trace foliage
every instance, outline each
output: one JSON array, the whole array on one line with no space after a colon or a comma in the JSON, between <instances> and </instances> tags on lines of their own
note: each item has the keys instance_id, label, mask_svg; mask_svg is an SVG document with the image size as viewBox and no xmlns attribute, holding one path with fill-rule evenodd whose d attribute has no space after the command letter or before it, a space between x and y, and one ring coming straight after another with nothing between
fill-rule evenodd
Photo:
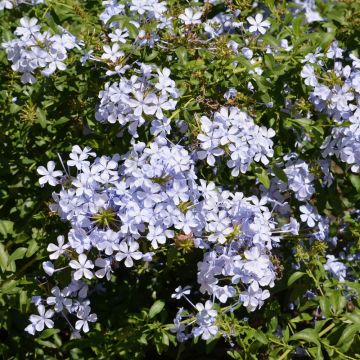
<instances>
[{"instance_id":1,"label":"foliage","mask_svg":"<svg viewBox=\"0 0 360 360\"><path fill-rule=\"evenodd\" d=\"M360 354L359 261L360 227L359 223L360 195L359 169L351 170L353 164L337 154L326 157L331 180L328 184L320 163L325 139L337 128L346 129L351 121L341 121L325 110L319 110L310 95L313 90L302 74L307 54L327 53L336 40L346 52L343 62L356 70L349 55L358 56L360 2L348 0L317 2L315 8L322 20L310 21L304 3L266 0L257 2L235 0L231 1L188 2L168 0L166 16L172 24L158 29L159 19L149 17L145 22L135 11L99 19L106 5L97 0L48 0L37 5L19 4L11 9L0 10L0 31L3 43L11 40L22 16L38 18L43 30L56 34L61 26L76 37L79 45L68 51L64 70L57 69L51 76L43 76L38 68L34 73L36 83L23 84L20 73L11 69L12 64L3 47L0 51L0 302L0 352L4 359L96 359L225 359L358 359ZM270 296L261 308L251 312L239 302L234 304L215 303L217 335L205 341L195 336L184 342L177 341L173 321L180 306L189 306L184 298L177 300L171 296L178 285L192 285L195 300L202 303L209 298L198 290L197 264L203 260L203 250L179 237L156 249L152 262L138 262L130 269L122 265L115 268L110 281L90 285L89 296L98 321L90 326L90 332L78 338L63 318L55 326L33 336L24 332L30 314L36 312L31 300L34 295L49 296L52 286L68 283L70 271L61 273L56 279L43 273L43 262L48 260L47 246L71 227L49 208L52 192L50 187L40 187L37 169L51 161L57 162L59 169L75 145L91 147L98 155L127 154L135 137L125 124L96 119L100 106L99 94L108 82L119 81L116 66L131 65L127 77L136 74L140 63L157 65L160 69L169 68L178 92L176 109L166 112L175 131L168 136L172 142L184 146L195 160L198 177L233 192L240 191L246 196L270 197L274 187L285 186L278 203L288 203L289 214L300 222L303 206L312 206L316 215L316 228L302 220L299 234L286 233L268 254L276 274L275 287L269 288ZM266 161L252 160L248 170L236 175L228 165L232 145L224 146L222 157L216 157L215 165L193 154L202 149L199 135L205 133L202 116L210 118L223 107L237 107L248 114L247 122L274 130L273 153ZM113 61L102 57L105 45L111 44L112 22L128 31L128 41L120 46L123 54ZM232 15L232 22L240 24L211 38L204 30L204 23L222 13ZM291 186L297 159L305 163L308 171L302 182L313 176L309 193L305 196ZM323 55L323 64L314 65L319 78L330 87L338 85L339 77L328 71L335 65ZM265 33L249 33L248 17L260 13L271 22ZM186 25L178 18L187 8L198 8L202 11L200 24ZM145 125L138 127L139 139L148 145L155 142L150 129L153 115L145 115ZM346 266L346 278L335 272L329 254ZM196 320L191 311L185 310L184 325ZM225 241L230 243L242 230L234 228ZM280 214L277 220L280 228L291 220ZM179 205L184 213L191 205L183 202ZM296 161L286 156L294 152L298 154ZM250 49L255 55L247 57L244 48ZM235 93L223 97L230 89L236 89ZM328 226L321 239L321 226ZM280 44L285 38L291 48ZM94 51L86 59L82 59L89 50ZM158 184L169 179L157 178ZM187 128L184 134L180 128L185 124ZM141 28L146 35L138 35ZM140 30L134 23L140 21Z\"/></svg>"}]
</instances>

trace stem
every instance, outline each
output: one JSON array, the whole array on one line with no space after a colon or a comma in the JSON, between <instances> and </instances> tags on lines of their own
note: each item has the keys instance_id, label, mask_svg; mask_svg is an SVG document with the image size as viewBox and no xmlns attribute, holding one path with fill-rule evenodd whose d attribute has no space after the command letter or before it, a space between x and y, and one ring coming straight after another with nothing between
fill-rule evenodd
<instances>
[{"instance_id":1,"label":"stem","mask_svg":"<svg viewBox=\"0 0 360 360\"><path fill-rule=\"evenodd\" d=\"M169 120L172 120L175 116L179 114L180 111L187 106L190 102L194 100L192 97L191 99L187 101L183 107L183 108L181 108L175 111L169 118Z\"/></svg>"},{"instance_id":2,"label":"stem","mask_svg":"<svg viewBox=\"0 0 360 360\"><path fill-rule=\"evenodd\" d=\"M313 274L311 270L307 270L307 272L308 276L312 278L315 284L315 285L323 297L324 295L324 294L318 281Z\"/></svg>"},{"instance_id":3,"label":"stem","mask_svg":"<svg viewBox=\"0 0 360 360\"><path fill-rule=\"evenodd\" d=\"M286 358L289 353L293 350L292 348L288 348L279 358L278 360L282 360Z\"/></svg>"},{"instance_id":4,"label":"stem","mask_svg":"<svg viewBox=\"0 0 360 360\"><path fill-rule=\"evenodd\" d=\"M330 348L334 351L341 357L344 359L351 360L355 360L357 359L346 355L340 351L335 347L330 345L325 342L321 342L323 346Z\"/></svg>"},{"instance_id":5,"label":"stem","mask_svg":"<svg viewBox=\"0 0 360 360\"><path fill-rule=\"evenodd\" d=\"M319 333L319 337L321 337L328 332L337 325L334 324L336 323L333 323L331 324Z\"/></svg>"}]
</instances>

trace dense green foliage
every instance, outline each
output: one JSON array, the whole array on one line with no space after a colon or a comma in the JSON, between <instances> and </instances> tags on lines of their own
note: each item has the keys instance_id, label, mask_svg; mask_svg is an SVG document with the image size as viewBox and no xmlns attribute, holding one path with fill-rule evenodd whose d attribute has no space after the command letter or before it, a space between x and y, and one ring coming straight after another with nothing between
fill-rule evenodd
<instances>
[{"instance_id":1,"label":"dense green foliage","mask_svg":"<svg viewBox=\"0 0 360 360\"><path fill-rule=\"evenodd\" d=\"M29 314L35 310L30 298L36 294L45 294L55 284L42 271L42 262L47 259L46 247L58 235L66 232L69 227L50 211L51 189L39 185L36 169L50 160L56 161L59 153L64 160L74 144L90 146L100 155L128 152L131 137L126 131L119 138L120 124L99 124L94 116L99 94L106 81L103 63L87 61L83 66L79 60L83 51L74 48L66 62L67 68L48 77L39 75L35 84L22 85L19 73L13 71L4 51L0 50L0 351L3 359L246 359L358 359L360 352L359 262L360 226L352 211L360 208L360 175L350 172L347 165L334 159L330 165L335 179L330 188L322 187L320 179L316 183L316 207L331 220L330 235L339 238L331 253L337 256L345 249L347 254L354 254L354 261L345 260L350 276L342 283L323 269L330 244L322 240L311 241L301 236L287 236L273 252L273 262L278 261L278 281L270 291L271 296L260 310L250 313L240 306L232 312L220 313L219 328L224 334L206 342L201 340L178 343L170 329L179 304L170 297L178 284L196 284L196 263L201 260L201 251L178 244L172 247L161 247L156 253L154 262L138 264L131 270L119 266L110 282L103 283L106 291L91 293L92 305L99 319L89 333L78 339L71 338L71 332L64 321L34 337L24 332ZM169 67L181 95L171 119L184 119L189 127L188 143L195 143L200 130L199 118L225 105L231 105L247 111L257 123L275 129L275 155L268 167L253 162L249 173L233 178L225 161L216 174L204 163L197 168L203 178L229 188L236 187L248 196L258 192L258 181L267 189L272 175L287 179L277 160L292 150L298 138L306 135L309 139L302 151L302 159L307 160L313 173L319 172L314 159L319 158L320 147L334 121L325 114L307 118L306 113L313 110L308 100L309 90L300 75L304 57L319 47L325 51L336 38L348 52L358 51L360 42L360 2L350 0L318 2L318 9L325 21L307 23L302 12L295 15L288 10L297 6L284 1L265 0L260 3L271 19L271 29L262 37L263 43L248 44L262 59L262 76L249 72L258 64L251 64L243 55L232 52L226 44L231 40L243 45L245 36L241 33L225 34L212 41L210 46L199 40L195 29L180 37L182 29L175 26L173 34L165 33L163 43L155 43L153 48L124 45L125 61L131 63L136 60ZM59 24L76 36L100 59L109 29L98 20L102 8L101 1L48 0L46 5L30 6L22 5L11 10L0 11L0 32L2 41L9 41L22 16L36 17L53 32ZM226 8L241 10L239 22L256 13L249 1L233 0L213 7L209 5L208 18ZM267 45L275 46L284 38L290 39L293 50L266 54ZM175 18L187 6L187 2L167 0L169 11ZM138 36L125 17L113 19L127 25L132 40ZM230 88L236 88L238 94L233 100L225 100L223 94ZM293 113L283 112L284 100L294 101ZM139 131L141 139L146 142L152 138L147 127ZM289 199L291 205L299 215L297 199ZM315 297L304 296L309 289L315 293ZM255 92L248 91L248 81L253 84ZM285 85L291 90L284 96Z\"/></svg>"}]
</instances>

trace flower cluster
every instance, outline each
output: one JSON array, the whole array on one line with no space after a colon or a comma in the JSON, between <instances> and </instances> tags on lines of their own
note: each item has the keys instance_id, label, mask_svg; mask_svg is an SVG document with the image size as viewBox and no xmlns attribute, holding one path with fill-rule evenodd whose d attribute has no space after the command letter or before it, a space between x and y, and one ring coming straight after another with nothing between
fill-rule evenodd
<instances>
[{"instance_id":1,"label":"flower cluster","mask_svg":"<svg viewBox=\"0 0 360 360\"><path fill-rule=\"evenodd\" d=\"M58 245L50 244L48 249L51 253L50 260L69 258L69 266L72 270L72 283L78 284L85 279L100 278L110 278L116 263L123 261L126 267L134 267L134 260L150 261L160 245L174 246L185 238L195 246L204 250L204 260L198 264L198 280L200 291L225 304L229 298L234 298L252 311L261 306L270 293L261 287L273 286L276 274L270 255L273 244L277 244L280 238L275 232L275 222L268 207L266 198L259 199L254 196L247 198L241 193L231 193L201 179L197 179L194 168L194 161L186 149L179 145L173 145L162 136L157 136L149 146L141 142L135 143L128 154L98 157L88 148L74 146L66 165L77 174L71 177L71 171L65 177L50 161L47 168L39 166L40 184L48 183L53 186L62 185L61 192L52 194L55 201L50 208L71 224L67 244L61 235L58 239ZM90 310L77 305L89 301L82 298L72 301L67 294L76 293L63 290L60 295L68 305L61 308L83 320L89 316ZM56 269L52 261L46 261L43 268L50 276L64 267ZM37 328L37 323L31 319L31 331ZM52 300L46 299L47 305L53 305ZM223 283L226 278L232 279L228 284ZM201 326L212 324L209 320Z\"/></svg>"},{"instance_id":2,"label":"flower cluster","mask_svg":"<svg viewBox=\"0 0 360 360\"><path fill-rule=\"evenodd\" d=\"M198 136L201 150L197 152L199 159L206 159L209 166L215 166L216 158L226 154L231 158L227 162L227 166L232 169L231 176L238 176L240 172L245 173L253 161L260 162L267 166L269 160L273 155L273 141L270 139L275 136L274 130L261 126L256 125L251 117L246 113L235 107L229 108L221 108L220 111L214 113L212 120L205 116L201 117L201 132Z\"/></svg>"},{"instance_id":3,"label":"flower cluster","mask_svg":"<svg viewBox=\"0 0 360 360\"><path fill-rule=\"evenodd\" d=\"M170 133L170 119L164 115L164 111L174 110L176 106L178 96L178 92L175 86L175 82L170 78L170 70L167 68L160 70L151 65L140 64L139 69L130 78L120 75L120 80L117 82L107 82L104 89L100 92L99 97L101 100L94 117L101 122L118 123L123 126L127 125L129 133L133 136L137 137L137 128L144 124L147 118L154 118L151 123L151 133L155 135Z\"/></svg>"},{"instance_id":4,"label":"flower cluster","mask_svg":"<svg viewBox=\"0 0 360 360\"><path fill-rule=\"evenodd\" d=\"M153 47L155 42L159 40L158 31L165 27L169 27L169 20L166 16L167 8L167 4L165 1L151 0L153 1L133 0L121 4L116 0L106 0L102 2L105 8L100 15L100 20L111 29L114 31L110 36L112 42L115 42L110 52L114 53L123 53L119 49L121 44L126 42L125 38L127 37L126 33L128 33L127 27L131 27L133 32L136 34L135 42L137 46L148 46ZM105 53L109 53L109 48L104 48ZM121 20L122 17L122 20L127 19L124 24ZM147 24L152 24L151 29ZM116 39L121 39L119 44ZM120 33L120 38L118 37Z\"/></svg>"},{"instance_id":5,"label":"flower cluster","mask_svg":"<svg viewBox=\"0 0 360 360\"><path fill-rule=\"evenodd\" d=\"M12 9L22 4L33 5L44 4L45 2L45 0L0 0L0 10L8 9Z\"/></svg>"},{"instance_id":6,"label":"flower cluster","mask_svg":"<svg viewBox=\"0 0 360 360\"><path fill-rule=\"evenodd\" d=\"M342 262L338 261L334 255L327 255L327 261L325 265L324 264L324 269L328 271L331 275L338 279L341 282L345 281L347 268Z\"/></svg>"},{"instance_id":7,"label":"flower cluster","mask_svg":"<svg viewBox=\"0 0 360 360\"><path fill-rule=\"evenodd\" d=\"M192 292L189 286L177 288L171 298L187 301L191 310L178 309L172 330L180 342L193 337L209 340L221 332L221 321L225 313L241 307L251 312L261 308L281 275L282 259L290 266L297 266L281 257L283 238L296 245L289 251L296 253L295 247L306 239L311 246L319 242L324 250L337 241L336 236L330 237L330 217L321 215L321 208L327 210L324 199L318 200L316 189L326 190L334 181L332 155L349 165L354 173L360 171L360 60L352 54L347 57L336 41L326 50L318 48L303 59L301 73L289 74L305 53L291 57L287 53L294 49L301 54L302 48L289 34L299 32L299 22L286 26L275 36L274 9L243 12L218 0L170 7L165 1L132 0L128 1L106 0L100 17L101 33L89 41L82 31L86 44L58 25L56 33L40 24L36 18L23 17L14 33L18 38L2 43L13 70L22 74L21 82L34 85L38 73L48 76L67 67L69 50L87 47L80 60L83 65L95 60L100 73L96 89L101 89L95 111L96 129L108 129L112 123L118 138L127 130L131 136L130 144L117 147L121 153L107 156L98 155L89 147L73 146L66 164L59 155L63 170L57 169L53 160L37 168L40 186L47 184L54 187L50 209L69 225L69 231L48 245L49 259L43 262L44 272L55 280L46 297L32 297L38 313L31 315L26 331L32 334L54 326L55 317L64 318L76 336L89 331L89 324L98 320L89 303L94 281L112 281L118 269L151 267L167 249L193 251L201 256L196 264L198 289ZM313 0L295 0L296 8L291 10L294 15L303 10L308 24L323 20ZM348 275L348 268L333 255L328 255L324 269L341 283ZM318 145L312 144L307 126L319 120L324 120ZM311 92L304 105L291 91L299 86L299 74ZM293 145L293 138L281 139L284 129L297 120L301 134ZM214 64L220 64L233 73L214 74ZM0 8L10 8L24 1L0 1ZM272 82L285 98L285 102L271 90ZM174 129L176 124L181 126L181 138ZM218 176L224 169L229 179ZM181 105L183 98L190 98L186 105ZM290 64L280 64L285 57ZM281 84L283 74L288 83ZM82 67L85 72L91 65Z\"/></svg>"},{"instance_id":8,"label":"flower cluster","mask_svg":"<svg viewBox=\"0 0 360 360\"><path fill-rule=\"evenodd\" d=\"M57 70L65 70L66 66L65 62L68 57L68 51L74 48L80 48L80 44L75 37L63 28L59 27L59 34L53 34L48 30L41 32L41 27L38 23L38 19L23 17L20 21L20 26L17 27L14 33L19 38L2 43L2 46L5 50L9 59L12 63L12 70L22 73L21 79L22 83L27 83L34 84L36 81L35 75L36 70L40 69L41 74L45 76L49 76Z\"/></svg>"},{"instance_id":9,"label":"flower cluster","mask_svg":"<svg viewBox=\"0 0 360 360\"><path fill-rule=\"evenodd\" d=\"M316 111L326 114L333 119L337 126L332 129L331 134L327 136L322 146L322 153L324 157L334 155L344 162L350 165L353 172L358 172L360 169L360 110L359 106L360 98L360 60L354 55L350 54L351 65L345 64L344 57L344 50L339 47L335 40L325 54L319 52L315 54L308 54L304 61L306 62L300 75L304 78L305 84L313 88L309 98ZM324 65L331 61L333 67L326 69Z\"/></svg>"},{"instance_id":10,"label":"flower cluster","mask_svg":"<svg viewBox=\"0 0 360 360\"><path fill-rule=\"evenodd\" d=\"M102 2L105 8L103 12L100 15L100 19L103 23L115 28L119 25L117 21L110 21L113 16L120 15L129 15L127 16L136 15L142 21L148 21L152 19L158 20L162 18L166 12L167 8L167 5L165 1L151 0L153 1L132 0L123 4L120 3L116 0L106 0ZM138 23L132 22L137 27L141 26Z\"/></svg>"}]
</instances>

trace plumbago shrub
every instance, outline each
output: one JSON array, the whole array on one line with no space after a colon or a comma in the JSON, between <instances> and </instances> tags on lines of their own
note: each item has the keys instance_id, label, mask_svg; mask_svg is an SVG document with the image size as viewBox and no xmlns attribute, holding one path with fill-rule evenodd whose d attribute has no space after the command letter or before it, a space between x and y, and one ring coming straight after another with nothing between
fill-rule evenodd
<instances>
[{"instance_id":1,"label":"plumbago shrub","mask_svg":"<svg viewBox=\"0 0 360 360\"><path fill-rule=\"evenodd\" d=\"M359 265L360 225L360 59L359 2L350 0L332 1L178 1L139 0L75 1L0 1L1 62L0 249L0 349L3 359L144 359L358 359L360 352Z\"/></svg>"}]
</instances>

